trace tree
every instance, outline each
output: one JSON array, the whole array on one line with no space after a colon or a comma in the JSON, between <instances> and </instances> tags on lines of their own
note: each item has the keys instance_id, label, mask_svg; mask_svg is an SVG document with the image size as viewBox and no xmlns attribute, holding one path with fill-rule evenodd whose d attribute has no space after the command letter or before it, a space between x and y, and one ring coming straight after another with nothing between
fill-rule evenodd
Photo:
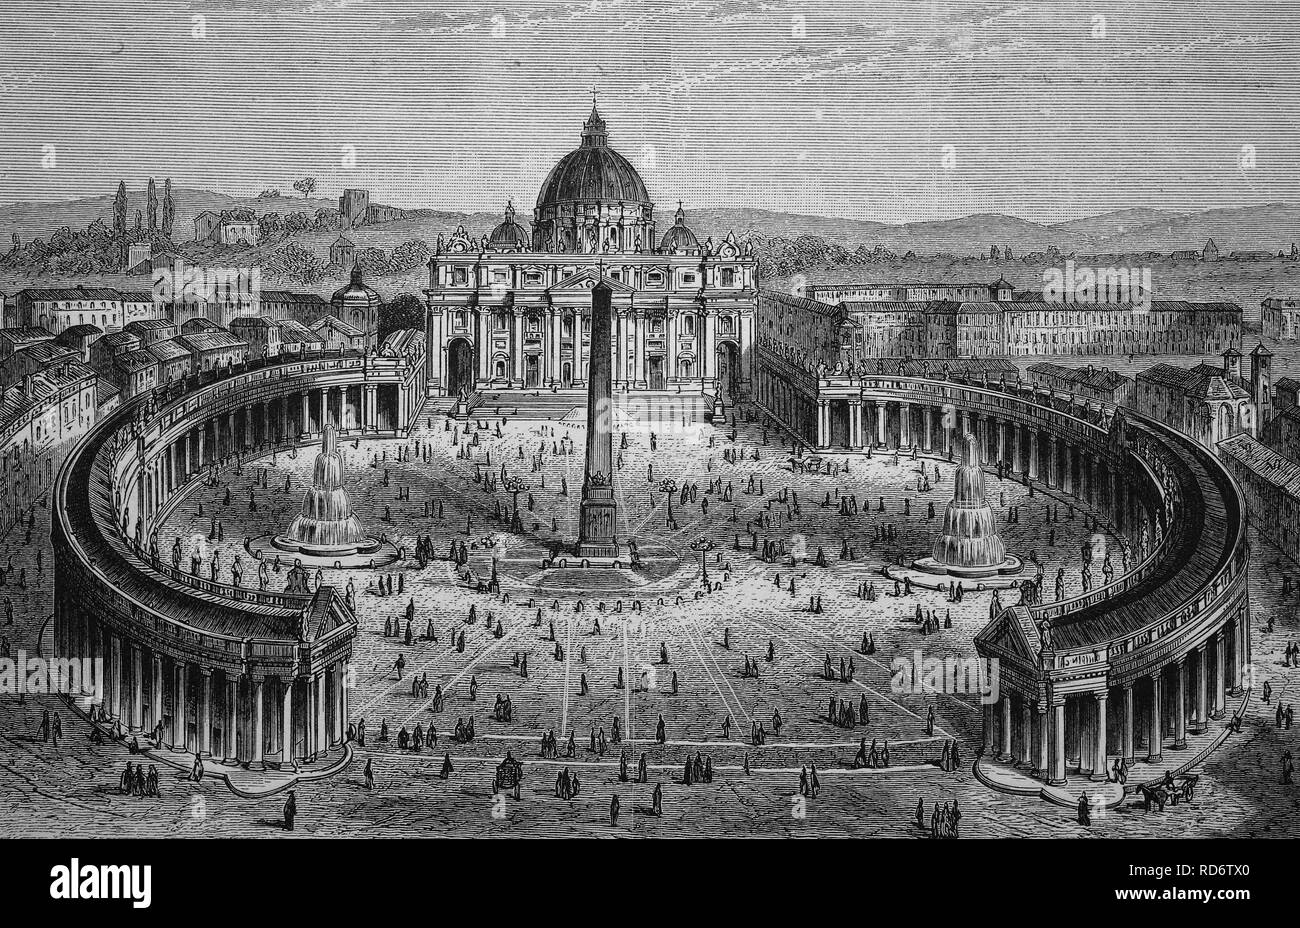
<instances>
[{"instance_id":1,"label":"tree","mask_svg":"<svg viewBox=\"0 0 1300 928\"><path fill-rule=\"evenodd\" d=\"M157 230L158 208L158 202L156 186L154 180L151 176L148 181L147 198L147 225L148 229L151 233Z\"/></svg>"},{"instance_id":2,"label":"tree","mask_svg":"<svg viewBox=\"0 0 1300 928\"><path fill-rule=\"evenodd\" d=\"M281 197L281 191L277 188L266 188L258 194L258 198L277 198Z\"/></svg>"},{"instance_id":3,"label":"tree","mask_svg":"<svg viewBox=\"0 0 1300 928\"><path fill-rule=\"evenodd\" d=\"M314 177L305 177L293 183L293 189L303 194L305 200L316 190L316 181Z\"/></svg>"},{"instance_id":4,"label":"tree","mask_svg":"<svg viewBox=\"0 0 1300 928\"><path fill-rule=\"evenodd\" d=\"M287 233L291 235L305 230L311 226L311 219L306 212L299 211L286 215L284 222L284 228Z\"/></svg>"},{"instance_id":5,"label":"tree","mask_svg":"<svg viewBox=\"0 0 1300 928\"><path fill-rule=\"evenodd\" d=\"M165 237L170 238L172 231L175 209L172 194L171 180L168 177L165 181L162 214L162 232Z\"/></svg>"},{"instance_id":6,"label":"tree","mask_svg":"<svg viewBox=\"0 0 1300 928\"><path fill-rule=\"evenodd\" d=\"M285 229L284 219L277 213L263 213L258 218L259 238L264 241L269 241L282 235Z\"/></svg>"},{"instance_id":7,"label":"tree","mask_svg":"<svg viewBox=\"0 0 1300 928\"><path fill-rule=\"evenodd\" d=\"M120 237L125 234L127 218L127 193L124 181L120 181L114 200L113 211L113 226L115 234Z\"/></svg>"},{"instance_id":8,"label":"tree","mask_svg":"<svg viewBox=\"0 0 1300 928\"><path fill-rule=\"evenodd\" d=\"M423 330L425 325L425 307L419 297L410 293L402 293L389 302L380 305L378 313L378 337L381 341L393 332L405 329Z\"/></svg>"}]
</instances>

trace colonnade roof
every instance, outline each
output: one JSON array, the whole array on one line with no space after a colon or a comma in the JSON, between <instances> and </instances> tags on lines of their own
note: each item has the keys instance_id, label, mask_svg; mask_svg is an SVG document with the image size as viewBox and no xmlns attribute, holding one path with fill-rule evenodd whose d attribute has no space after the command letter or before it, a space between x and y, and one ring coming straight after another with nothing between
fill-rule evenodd
<instances>
[{"instance_id":1,"label":"colonnade roof","mask_svg":"<svg viewBox=\"0 0 1300 928\"><path fill-rule=\"evenodd\" d=\"M1236 488L1230 478L1209 451L1169 429L1157 428L1130 415L1126 425L1143 431L1175 454L1182 511L1175 521L1176 538L1172 539L1159 568L1128 590L1052 621L1053 646L1063 650L1094 647L1099 643L1120 638L1138 632L1200 595L1235 555L1239 544L1244 544L1244 515Z\"/></svg>"}]
</instances>

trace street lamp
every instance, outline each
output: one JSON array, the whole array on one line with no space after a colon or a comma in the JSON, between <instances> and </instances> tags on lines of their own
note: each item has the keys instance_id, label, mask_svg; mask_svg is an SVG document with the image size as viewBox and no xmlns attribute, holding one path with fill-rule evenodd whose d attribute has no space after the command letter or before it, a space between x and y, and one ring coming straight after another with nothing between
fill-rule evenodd
<instances>
[{"instance_id":1,"label":"street lamp","mask_svg":"<svg viewBox=\"0 0 1300 928\"><path fill-rule=\"evenodd\" d=\"M705 592L708 592L709 588L706 557L708 552L714 549L715 545L709 539L701 537L690 544L691 550L699 552L701 556L702 578L702 582Z\"/></svg>"},{"instance_id":2,"label":"street lamp","mask_svg":"<svg viewBox=\"0 0 1300 928\"><path fill-rule=\"evenodd\" d=\"M677 491L678 488L674 480L666 479L660 482L659 490L667 495L667 520L666 527L670 530L676 530L678 526L675 522L672 509L672 504L673 496Z\"/></svg>"},{"instance_id":3,"label":"street lamp","mask_svg":"<svg viewBox=\"0 0 1300 928\"><path fill-rule=\"evenodd\" d=\"M522 533L522 524L519 514L518 503L519 493L529 490L529 485L523 482L518 476L502 476L502 486L505 491L511 493L513 497L513 509L511 530L517 533Z\"/></svg>"}]
</instances>

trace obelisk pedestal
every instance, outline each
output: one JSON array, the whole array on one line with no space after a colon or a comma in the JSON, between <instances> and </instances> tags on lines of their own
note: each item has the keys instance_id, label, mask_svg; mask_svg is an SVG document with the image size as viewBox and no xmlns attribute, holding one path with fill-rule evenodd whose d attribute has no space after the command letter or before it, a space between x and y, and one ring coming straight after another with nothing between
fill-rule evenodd
<instances>
[{"instance_id":1,"label":"obelisk pedestal","mask_svg":"<svg viewBox=\"0 0 1300 928\"><path fill-rule=\"evenodd\" d=\"M586 559L618 559L619 552L616 529L617 509L612 486L612 380L611 289L602 279L591 289L592 303L588 387L586 456L580 510L577 556Z\"/></svg>"}]
</instances>

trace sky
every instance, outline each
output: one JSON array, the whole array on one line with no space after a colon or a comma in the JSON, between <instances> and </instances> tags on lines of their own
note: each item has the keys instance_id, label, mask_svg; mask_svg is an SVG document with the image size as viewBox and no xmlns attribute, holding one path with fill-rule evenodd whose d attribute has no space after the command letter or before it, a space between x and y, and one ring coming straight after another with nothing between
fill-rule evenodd
<instances>
[{"instance_id":1,"label":"sky","mask_svg":"<svg viewBox=\"0 0 1300 928\"><path fill-rule=\"evenodd\" d=\"M311 175L324 197L350 186L370 188L372 201L406 207L497 211L512 197L526 219L549 167L576 144L595 91L614 145L640 169L659 208L751 207L889 222L912 222L994 212L1050 223L1134 206L1184 211L1300 200L1300 2L1233 2L833 0L790 2L734 0L514 0L510 3L388 0L209 0L169 3L47 2L0 6L0 203L78 198L170 176L175 184L246 196Z\"/></svg>"}]
</instances>

